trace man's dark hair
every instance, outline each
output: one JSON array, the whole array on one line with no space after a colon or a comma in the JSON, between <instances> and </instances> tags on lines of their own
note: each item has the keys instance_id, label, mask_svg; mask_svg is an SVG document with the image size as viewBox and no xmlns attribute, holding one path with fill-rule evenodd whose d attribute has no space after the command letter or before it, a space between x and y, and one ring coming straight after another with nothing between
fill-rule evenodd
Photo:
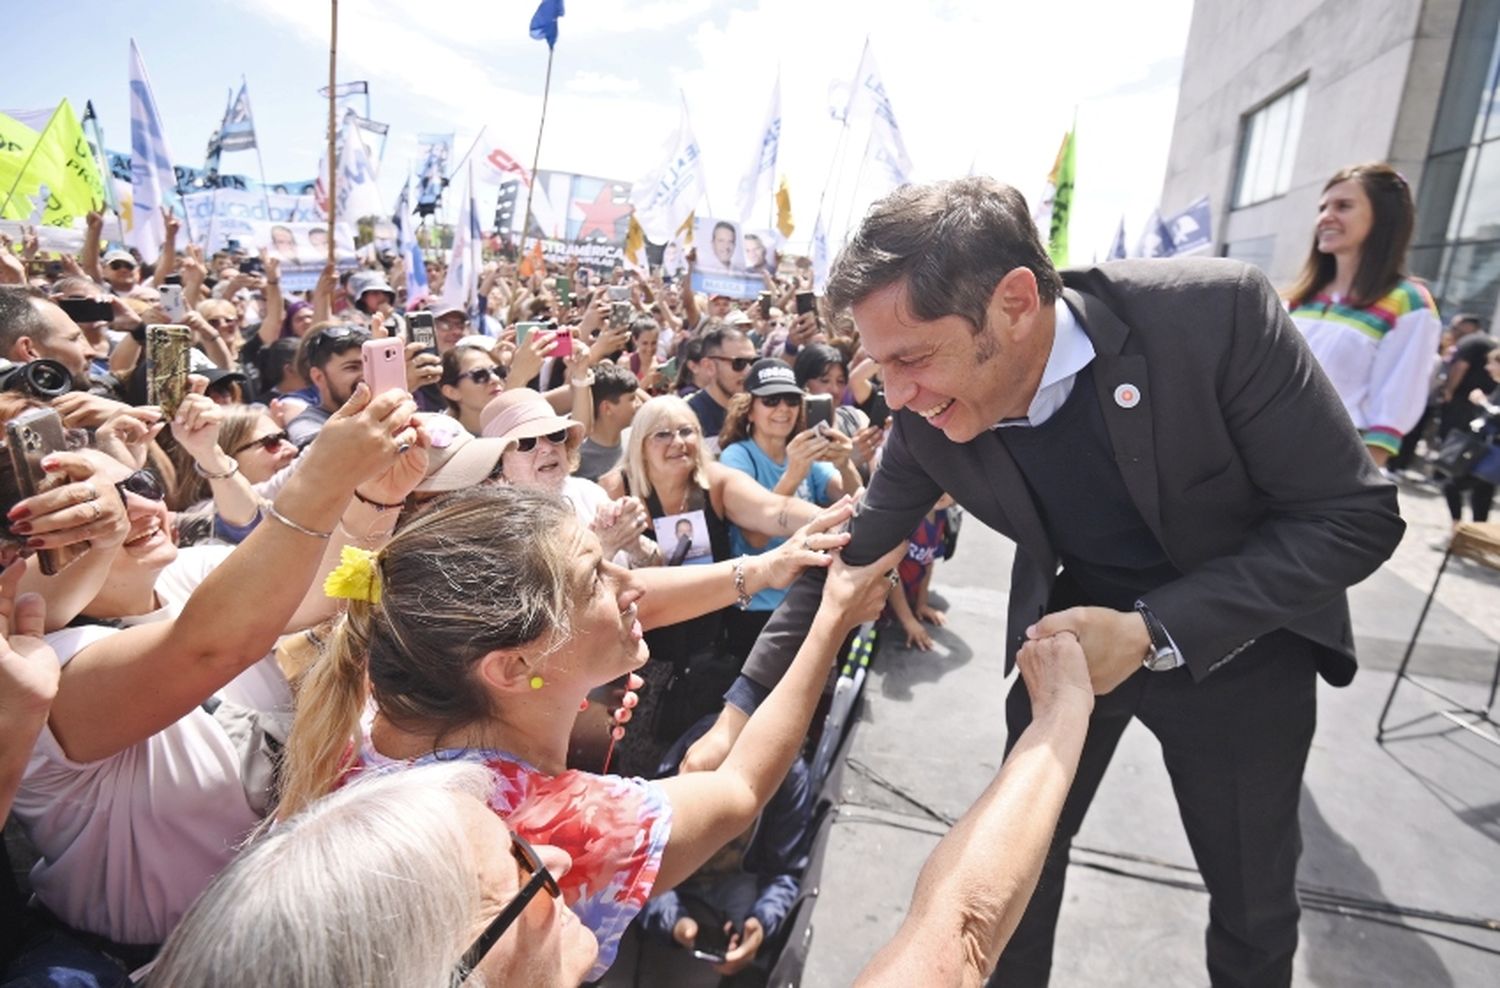
<instances>
[{"instance_id":1,"label":"man's dark hair","mask_svg":"<svg viewBox=\"0 0 1500 988\"><path fill-rule=\"evenodd\" d=\"M332 324L307 333L301 340L296 360L296 367L304 379L310 380L309 371L314 368L322 370L333 360L351 349L359 349L371 336L361 325Z\"/></svg>"},{"instance_id":2,"label":"man's dark hair","mask_svg":"<svg viewBox=\"0 0 1500 988\"><path fill-rule=\"evenodd\" d=\"M1051 305L1061 293L1062 283L1033 222L1024 197L1016 189L987 177L971 177L923 185L906 185L875 203L835 263L825 292L830 311L839 312L880 289L905 279L907 302L912 314L924 322L956 314L970 322L976 333L982 329L994 289L1006 273L1023 266L1035 274L1040 302Z\"/></svg>"},{"instance_id":3,"label":"man's dark hair","mask_svg":"<svg viewBox=\"0 0 1500 988\"><path fill-rule=\"evenodd\" d=\"M745 333L719 320L712 320L706 324L706 331L699 337L701 345L701 355L708 356L722 352L726 343L734 342L740 339L748 339Z\"/></svg>"},{"instance_id":4,"label":"man's dark hair","mask_svg":"<svg viewBox=\"0 0 1500 988\"><path fill-rule=\"evenodd\" d=\"M593 369L594 383L592 387L593 410L597 418L602 402L606 400L614 401L624 396L634 394L640 387L637 376L627 368L613 362L603 361Z\"/></svg>"},{"instance_id":5,"label":"man's dark hair","mask_svg":"<svg viewBox=\"0 0 1500 988\"><path fill-rule=\"evenodd\" d=\"M45 317L33 299L48 300L45 294L31 286L0 286L0 357L7 356L21 337L29 337L35 340L45 340L51 331Z\"/></svg>"},{"instance_id":6,"label":"man's dark hair","mask_svg":"<svg viewBox=\"0 0 1500 988\"><path fill-rule=\"evenodd\" d=\"M724 220L720 220L715 225L712 232L716 234L719 229L727 229L738 238L738 231L734 224Z\"/></svg>"},{"instance_id":7,"label":"man's dark hair","mask_svg":"<svg viewBox=\"0 0 1500 988\"><path fill-rule=\"evenodd\" d=\"M1451 325L1455 327L1465 325L1473 326L1471 332L1478 332L1483 330L1484 326L1482 318L1477 313L1463 312L1455 315L1451 321Z\"/></svg>"}]
</instances>

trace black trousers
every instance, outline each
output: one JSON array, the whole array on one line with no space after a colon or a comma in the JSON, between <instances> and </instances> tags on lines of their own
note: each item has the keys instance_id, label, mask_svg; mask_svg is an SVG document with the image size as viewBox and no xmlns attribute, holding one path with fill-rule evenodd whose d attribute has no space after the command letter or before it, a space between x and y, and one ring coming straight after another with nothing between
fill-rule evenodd
<instances>
[{"instance_id":1,"label":"black trousers","mask_svg":"<svg viewBox=\"0 0 1500 988\"><path fill-rule=\"evenodd\" d=\"M1298 813L1301 780L1316 721L1316 645L1286 631L1267 635L1198 684L1185 668L1159 673L1141 670L1110 694L1097 698L1081 759L1036 890L1020 924L1001 957L989 986L1043 986L1049 979L1056 924L1062 900L1069 850L1126 725L1135 716L1159 739L1184 828L1210 897L1206 943L1209 978L1213 986L1290 986L1300 910L1294 887L1301 844ZM1018 677L1007 698L1008 751L1032 718L1025 682ZM1132 826L1152 825L1153 821L1136 819Z\"/></svg>"}]
</instances>

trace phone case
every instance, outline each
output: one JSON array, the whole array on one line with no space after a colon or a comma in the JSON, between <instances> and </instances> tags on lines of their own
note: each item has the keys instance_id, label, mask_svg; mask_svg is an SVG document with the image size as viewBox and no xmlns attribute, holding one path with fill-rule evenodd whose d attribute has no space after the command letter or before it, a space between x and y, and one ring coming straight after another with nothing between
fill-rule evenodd
<instances>
[{"instance_id":1,"label":"phone case","mask_svg":"<svg viewBox=\"0 0 1500 988\"><path fill-rule=\"evenodd\" d=\"M148 404L160 406L165 420L171 421L188 391L189 355L192 334L188 327L177 325L152 325L147 327L147 360L148 364L147 393Z\"/></svg>"},{"instance_id":2,"label":"phone case","mask_svg":"<svg viewBox=\"0 0 1500 988\"><path fill-rule=\"evenodd\" d=\"M33 409L6 423L7 441L21 500L66 484L69 480L63 474L49 474L41 468L41 462L48 454L68 448L61 417L53 409ZM39 550L38 557L42 572L47 575L56 575L88 551L89 545L85 542L58 548Z\"/></svg>"},{"instance_id":3,"label":"phone case","mask_svg":"<svg viewBox=\"0 0 1500 988\"><path fill-rule=\"evenodd\" d=\"M805 400L807 428L815 428L821 423L831 426L833 421L833 408L832 397L825 395L810 395Z\"/></svg>"},{"instance_id":4,"label":"phone case","mask_svg":"<svg viewBox=\"0 0 1500 988\"><path fill-rule=\"evenodd\" d=\"M364 380L373 395L378 395L392 389L405 389L407 384L403 343L395 337L364 341L361 352Z\"/></svg>"},{"instance_id":5,"label":"phone case","mask_svg":"<svg viewBox=\"0 0 1500 988\"><path fill-rule=\"evenodd\" d=\"M431 316L425 313L411 313L407 315L408 331L412 342L421 343L426 350L437 353L435 330Z\"/></svg>"},{"instance_id":6,"label":"phone case","mask_svg":"<svg viewBox=\"0 0 1500 988\"><path fill-rule=\"evenodd\" d=\"M162 309L170 319L181 319L185 313L186 309L183 297L183 291L180 285L162 284L159 289Z\"/></svg>"},{"instance_id":7,"label":"phone case","mask_svg":"<svg viewBox=\"0 0 1500 988\"><path fill-rule=\"evenodd\" d=\"M591 691L588 695L589 707L579 713L570 736L566 763L568 768L582 770L600 774L607 772L612 757L614 742L613 732L614 726L613 711L621 706L627 688L629 673Z\"/></svg>"}]
</instances>

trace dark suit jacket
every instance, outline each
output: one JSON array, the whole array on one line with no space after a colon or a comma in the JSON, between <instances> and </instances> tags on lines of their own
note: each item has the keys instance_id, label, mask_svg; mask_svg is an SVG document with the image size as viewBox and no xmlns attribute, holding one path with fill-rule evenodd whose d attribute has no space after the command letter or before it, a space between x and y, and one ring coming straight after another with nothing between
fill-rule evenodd
<instances>
[{"instance_id":1,"label":"dark suit jacket","mask_svg":"<svg viewBox=\"0 0 1500 988\"><path fill-rule=\"evenodd\" d=\"M1394 486L1381 479L1340 401L1266 278L1254 268L1225 259L1121 261L1064 274L1064 297L1094 344L1093 377L1123 480L1138 510L1182 577L1142 596L1178 645L1195 679L1202 679L1268 631L1286 628L1320 645L1319 672L1333 685L1348 684L1356 667L1345 589L1372 573L1393 551L1403 532ZM1021 474L1002 444L985 437L955 444L912 412L898 411L879 469L853 522L845 557L853 564L869 563L908 536L941 493L947 491L972 515L1018 543L1011 579L1005 658L1008 670L1030 624L1044 614L1059 564ZM762 635L745 666L745 675L764 688L773 685L790 662L820 598L823 570L800 577ZM1123 383L1139 390L1140 403L1125 409L1113 397Z\"/></svg>"}]
</instances>

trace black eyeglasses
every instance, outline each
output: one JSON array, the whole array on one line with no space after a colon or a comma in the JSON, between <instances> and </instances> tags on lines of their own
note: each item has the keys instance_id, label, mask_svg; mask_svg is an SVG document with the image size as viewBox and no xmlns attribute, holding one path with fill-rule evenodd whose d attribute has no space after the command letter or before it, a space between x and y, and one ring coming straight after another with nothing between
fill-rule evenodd
<instances>
[{"instance_id":1,"label":"black eyeglasses","mask_svg":"<svg viewBox=\"0 0 1500 988\"><path fill-rule=\"evenodd\" d=\"M152 501L164 501L166 494L164 487L155 474L147 470L137 470L123 480L116 483L115 486L121 497L122 501L126 501L125 494L130 493Z\"/></svg>"},{"instance_id":2,"label":"black eyeglasses","mask_svg":"<svg viewBox=\"0 0 1500 988\"><path fill-rule=\"evenodd\" d=\"M556 445L564 445L568 438L568 429L562 429L541 437L527 437L519 439L516 446L517 450L522 453L529 453L536 447L539 439L543 438Z\"/></svg>"},{"instance_id":3,"label":"black eyeglasses","mask_svg":"<svg viewBox=\"0 0 1500 988\"><path fill-rule=\"evenodd\" d=\"M766 408L775 408L783 405L790 406L799 406L803 400L802 394L783 393L764 396L756 396L757 400Z\"/></svg>"},{"instance_id":4,"label":"black eyeglasses","mask_svg":"<svg viewBox=\"0 0 1500 988\"><path fill-rule=\"evenodd\" d=\"M369 339L370 335L363 327L352 325L336 325L322 328L315 333L312 341L307 344L308 362L316 366L323 351L336 347L341 347L347 342L351 345L359 345Z\"/></svg>"},{"instance_id":5,"label":"black eyeglasses","mask_svg":"<svg viewBox=\"0 0 1500 988\"><path fill-rule=\"evenodd\" d=\"M230 451L230 455L237 455L258 446L268 453L274 452L284 443L289 442L289 434L285 431L281 431L249 441Z\"/></svg>"},{"instance_id":6,"label":"black eyeglasses","mask_svg":"<svg viewBox=\"0 0 1500 988\"><path fill-rule=\"evenodd\" d=\"M735 372L746 370L754 363L757 358L751 357L731 357L720 355L708 355L708 359L729 362L732 368Z\"/></svg>"},{"instance_id":7,"label":"black eyeglasses","mask_svg":"<svg viewBox=\"0 0 1500 988\"><path fill-rule=\"evenodd\" d=\"M673 429L665 429L657 430L649 434L648 438L652 441L661 444L668 444L675 438L687 442L696 437L698 433L696 427L684 425Z\"/></svg>"},{"instance_id":8,"label":"black eyeglasses","mask_svg":"<svg viewBox=\"0 0 1500 988\"><path fill-rule=\"evenodd\" d=\"M512 832L511 852L519 865L530 877L514 897L489 924L463 955L456 970L457 981L465 980L483 958L494 946L540 891L544 889L555 899L562 897L556 881L542 862L533 847L520 835Z\"/></svg>"},{"instance_id":9,"label":"black eyeglasses","mask_svg":"<svg viewBox=\"0 0 1500 988\"><path fill-rule=\"evenodd\" d=\"M477 385L487 385L493 380L503 380L498 368L484 367L479 367L466 372L462 376Z\"/></svg>"}]
</instances>

